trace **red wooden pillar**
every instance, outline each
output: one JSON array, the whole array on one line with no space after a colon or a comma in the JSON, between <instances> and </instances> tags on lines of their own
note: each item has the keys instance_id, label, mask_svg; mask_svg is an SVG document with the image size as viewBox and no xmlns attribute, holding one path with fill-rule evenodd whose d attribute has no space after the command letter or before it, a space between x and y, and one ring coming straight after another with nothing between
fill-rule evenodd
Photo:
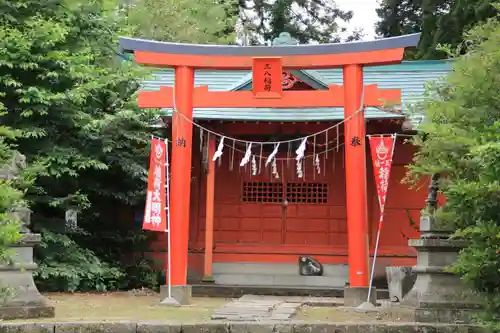
<instances>
[{"instance_id":1,"label":"red wooden pillar","mask_svg":"<svg viewBox=\"0 0 500 333\"><path fill-rule=\"evenodd\" d=\"M349 280L352 287L368 287L369 267L368 227L367 208L367 184L365 134L365 125L364 112L360 112L345 122L345 158L346 180L348 246ZM344 117L348 118L359 110L362 96L363 84L363 68L359 65L348 65L343 68L343 77L345 93L344 110Z\"/></svg>"},{"instance_id":2,"label":"red wooden pillar","mask_svg":"<svg viewBox=\"0 0 500 333\"><path fill-rule=\"evenodd\" d=\"M194 69L189 67L175 67L175 99L178 115L174 112L172 116L172 143L171 192L171 270L171 281L173 286L182 286L187 284L188 250L190 211L190 195L192 148L192 126L193 103L192 98L194 87Z\"/></svg>"},{"instance_id":3,"label":"red wooden pillar","mask_svg":"<svg viewBox=\"0 0 500 333\"><path fill-rule=\"evenodd\" d=\"M203 281L213 281L212 273L213 251L213 237L214 215L214 197L215 175L215 162L212 160L215 153L215 137L211 136L208 142L208 170L206 184L206 196L205 241L204 266L204 274Z\"/></svg>"}]
</instances>

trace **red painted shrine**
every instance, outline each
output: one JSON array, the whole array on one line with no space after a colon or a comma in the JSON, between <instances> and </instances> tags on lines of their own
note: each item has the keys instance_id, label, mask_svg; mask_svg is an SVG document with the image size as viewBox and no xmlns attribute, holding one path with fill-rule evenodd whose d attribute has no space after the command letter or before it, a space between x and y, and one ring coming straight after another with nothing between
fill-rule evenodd
<instances>
[{"instance_id":1,"label":"red painted shrine","mask_svg":"<svg viewBox=\"0 0 500 333\"><path fill-rule=\"evenodd\" d=\"M400 63L405 48L417 45L419 34L357 43L266 47L208 46L166 43L122 37L121 44L124 51L133 52L138 63L156 67L171 67L175 69L175 87L163 87L158 91L144 91L139 94L139 106L143 108L174 108L179 112L172 115L171 205L172 285L186 285L188 268L211 278L213 263L242 262L265 263L297 263L298 255L310 255L323 264L348 264L348 282L355 287L368 287L370 257L373 253L378 219L378 205L365 134L394 133L401 130L401 125L387 120L367 122L361 107L381 107L385 103L398 104L401 100L400 89L387 90L363 83L363 67ZM344 124L307 140L303 177L298 177L294 159L297 146L282 145L277 156L276 170L279 178L262 161L258 161L259 173L252 176L251 165L239 168L246 148L240 144L236 152L231 149L232 142L228 140L220 164L211 160L221 137L198 135L199 131L193 128L193 108L311 108L340 107L344 109ZM414 250L408 247L406 239L400 235L402 228L407 237L415 237L417 230L409 224L409 216L416 220L425 199L425 192L413 192L399 182L413 154L413 147L398 140L390 183L385 225L381 238L380 265L414 265ZM226 136L257 142L277 141L304 137L333 126L337 122L278 122L211 121L197 120L198 125ZM248 91L210 91L207 86L194 87L195 69L234 70L252 70L252 89ZM290 70L343 68L343 85L329 85L327 89L315 90L290 74ZM319 159L319 172L310 156L314 150L319 154L326 151ZM262 155L268 157L273 147L268 145ZM260 147L256 146L253 153L259 155ZM410 210L401 209L403 203Z\"/></svg>"}]
</instances>

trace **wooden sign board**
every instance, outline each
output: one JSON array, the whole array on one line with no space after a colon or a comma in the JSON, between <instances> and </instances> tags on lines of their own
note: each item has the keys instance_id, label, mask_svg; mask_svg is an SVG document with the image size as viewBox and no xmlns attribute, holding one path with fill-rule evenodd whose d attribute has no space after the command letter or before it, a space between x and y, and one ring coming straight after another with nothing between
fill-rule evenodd
<instances>
[{"instance_id":1,"label":"wooden sign board","mask_svg":"<svg viewBox=\"0 0 500 333\"><path fill-rule=\"evenodd\" d=\"M282 61L281 57L255 57L253 60L253 67L252 71L253 77L252 81L253 89L253 94L255 98L281 98L283 93L282 84Z\"/></svg>"}]
</instances>

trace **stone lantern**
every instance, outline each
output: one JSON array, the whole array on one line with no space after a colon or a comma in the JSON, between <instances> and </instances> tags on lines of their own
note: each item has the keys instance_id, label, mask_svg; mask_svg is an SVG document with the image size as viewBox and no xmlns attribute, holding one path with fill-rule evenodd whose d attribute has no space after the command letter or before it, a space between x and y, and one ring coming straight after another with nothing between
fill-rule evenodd
<instances>
[{"instance_id":1,"label":"stone lantern","mask_svg":"<svg viewBox=\"0 0 500 333\"><path fill-rule=\"evenodd\" d=\"M41 242L41 235L32 233L29 228L30 222L31 210L26 207L13 207L10 212L11 216L17 219L21 224L21 239L11 247L13 251L11 262L0 263L0 279L1 287L7 292L0 301L0 319L4 320L15 319L23 319L45 317L54 317L55 310L38 290L34 282L33 273L37 266L33 259L33 250L35 246ZM11 164L3 167L0 171L0 179L12 180L16 178L25 166L25 156L19 153L15 153Z\"/></svg>"},{"instance_id":2,"label":"stone lantern","mask_svg":"<svg viewBox=\"0 0 500 333\"><path fill-rule=\"evenodd\" d=\"M469 322L480 307L478 296L465 286L459 277L454 273L447 271L447 267L456 263L460 250L467 245L466 241L451 238L453 231L439 223L439 219L434 216L437 208L437 199L439 175L433 175L430 186L426 209L422 214L420 220L420 238L409 240L409 245L414 247L417 251L417 265L412 268L413 273L416 274L416 281L413 287L403 299L400 305L400 309L408 320L413 320L419 322L444 322L448 323L461 322Z\"/></svg>"}]
</instances>

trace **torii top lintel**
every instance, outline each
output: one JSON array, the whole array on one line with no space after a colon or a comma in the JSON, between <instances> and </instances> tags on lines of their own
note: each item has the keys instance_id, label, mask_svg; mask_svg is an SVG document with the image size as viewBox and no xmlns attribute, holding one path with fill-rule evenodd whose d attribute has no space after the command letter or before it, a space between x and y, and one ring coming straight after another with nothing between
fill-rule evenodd
<instances>
[{"instance_id":1,"label":"torii top lintel","mask_svg":"<svg viewBox=\"0 0 500 333\"><path fill-rule=\"evenodd\" d=\"M185 66L198 69L252 69L253 58L260 57L279 57L284 68L308 69L329 68L339 67L347 65L361 65L370 66L392 64L401 62L405 48L416 46L420 38L420 33L369 41L363 41L344 43L309 45L257 46L198 45L194 44L173 43L131 38L120 38L121 49L126 52L135 54L135 62L156 67L172 67Z\"/></svg>"}]
</instances>

